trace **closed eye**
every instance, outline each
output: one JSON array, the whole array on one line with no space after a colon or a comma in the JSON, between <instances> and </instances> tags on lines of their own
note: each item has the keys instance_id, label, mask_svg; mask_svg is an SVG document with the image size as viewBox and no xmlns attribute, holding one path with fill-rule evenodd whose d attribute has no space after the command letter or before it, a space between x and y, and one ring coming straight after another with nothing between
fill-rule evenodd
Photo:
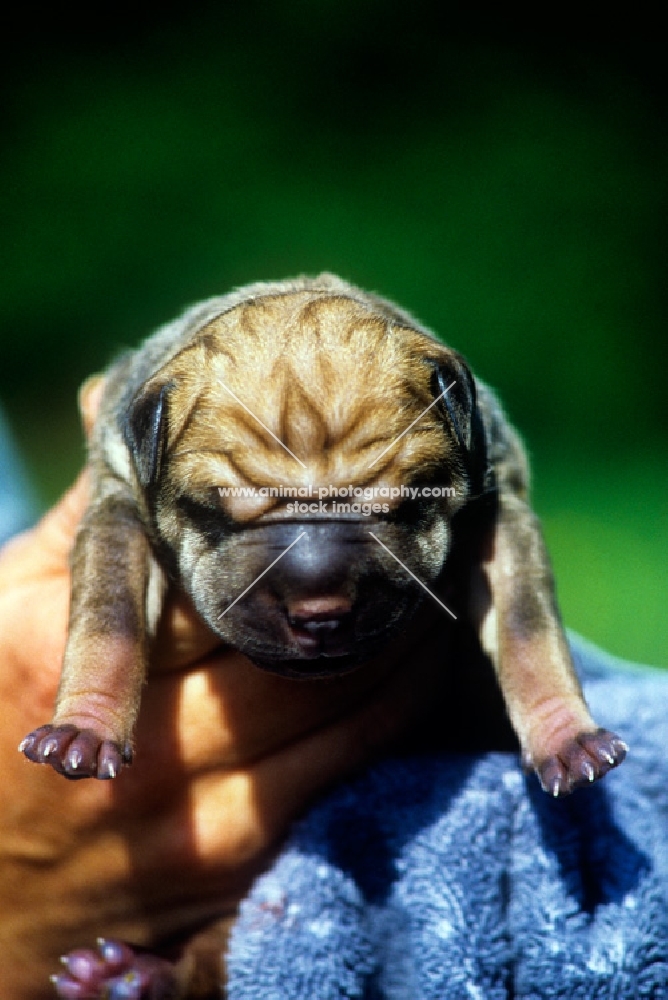
<instances>
[{"instance_id":1,"label":"closed eye","mask_svg":"<svg viewBox=\"0 0 668 1000\"><path fill-rule=\"evenodd\" d=\"M238 527L232 519L215 500L207 501L184 494L180 494L176 499L176 508L192 523L209 536L218 536L222 537L230 534Z\"/></svg>"}]
</instances>

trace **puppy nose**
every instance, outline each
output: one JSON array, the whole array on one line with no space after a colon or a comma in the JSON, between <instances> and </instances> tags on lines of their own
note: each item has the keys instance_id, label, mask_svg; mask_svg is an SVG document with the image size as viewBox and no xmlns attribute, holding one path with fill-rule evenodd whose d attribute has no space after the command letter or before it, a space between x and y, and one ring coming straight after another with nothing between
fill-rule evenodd
<instances>
[{"instance_id":1,"label":"puppy nose","mask_svg":"<svg viewBox=\"0 0 668 1000\"><path fill-rule=\"evenodd\" d=\"M307 609L304 613L309 619L322 612L321 620L343 613L334 604L308 605L311 599L330 600L346 591L346 584L355 574L355 568L368 541L359 525L330 523L315 525L276 525L264 530L273 547L293 543L268 574L267 582L287 605L291 603ZM295 609L296 614L303 613Z\"/></svg>"}]
</instances>

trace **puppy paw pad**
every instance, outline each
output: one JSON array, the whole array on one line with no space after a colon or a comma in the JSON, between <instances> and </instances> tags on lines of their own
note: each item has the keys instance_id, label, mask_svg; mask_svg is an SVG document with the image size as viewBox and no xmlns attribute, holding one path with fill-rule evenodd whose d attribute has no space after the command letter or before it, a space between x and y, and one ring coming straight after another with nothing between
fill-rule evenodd
<instances>
[{"instance_id":1,"label":"puppy paw pad","mask_svg":"<svg viewBox=\"0 0 668 1000\"><path fill-rule=\"evenodd\" d=\"M583 733L568 741L560 748L558 753L546 759L536 770L544 790L555 797L560 797L597 780L622 763L628 750L627 746L618 736L604 729L600 729L592 733Z\"/></svg>"},{"instance_id":2,"label":"puppy paw pad","mask_svg":"<svg viewBox=\"0 0 668 1000\"><path fill-rule=\"evenodd\" d=\"M51 977L57 996L64 1000L172 1000L176 995L176 986L172 964L155 956L144 954L138 955L129 947L119 942L105 939L98 939L98 950L81 949L71 952L61 959L64 971Z\"/></svg>"},{"instance_id":3,"label":"puppy paw pad","mask_svg":"<svg viewBox=\"0 0 668 1000\"><path fill-rule=\"evenodd\" d=\"M130 764L133 756L129 747L124 748L118 743L102 738L91 729L81 729L73 725L45 725L35 730L25 737L18 748L32 762L49 764L59 773L70 779L93 777L104 780L116 777L124 764Z\"/></svg>"}]
</instances>

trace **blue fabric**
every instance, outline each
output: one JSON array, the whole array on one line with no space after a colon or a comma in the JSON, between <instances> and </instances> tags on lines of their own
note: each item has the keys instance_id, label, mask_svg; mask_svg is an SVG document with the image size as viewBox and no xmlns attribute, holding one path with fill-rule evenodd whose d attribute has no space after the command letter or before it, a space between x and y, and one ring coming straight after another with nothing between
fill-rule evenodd
<instances>
[{"instance_id":1,"label":"blue fabric","mask_svg":"<svg viewBox=\"0 0 668 1000\"><path fill-rule=\"evenodd\" d=\"M297 826L271 869L261 877L242 906L228 952L229 1000L339 1000L344 997L371 1000L501 1000L507 998L668 998L668 676L660 671L623 665L573 636L573 651L595 719L622 735L632 748L624 764L600 783L558 801L541 792L535 777L524 775L514 754L500 753L403 758L383 761L321 801Z\"/></svg>"}]
</instances>

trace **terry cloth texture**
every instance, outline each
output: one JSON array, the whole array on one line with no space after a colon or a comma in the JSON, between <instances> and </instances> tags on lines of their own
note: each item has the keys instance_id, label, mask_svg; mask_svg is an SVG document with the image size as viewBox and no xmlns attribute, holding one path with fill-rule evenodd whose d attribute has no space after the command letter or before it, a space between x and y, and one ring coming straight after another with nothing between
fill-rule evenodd
<instances>
[{"instance_id":1,"label":"terry cloth texture","mask_svg":"<svg viewBox=\"0 0 668 1000\"><path fill-rule=\"evenodd\" d=\"M597 784L560 801L548 797L512 754L426 756L386 760L322 800L297 826L271 869L261 877L242 906L228 952L229 1000L460 1000L505 1000L509 998L668 998L668 674L621 664L573 636L573 651L595 719L622 735L632 748L622 767Z\"/></svg>"}]
</instances>

